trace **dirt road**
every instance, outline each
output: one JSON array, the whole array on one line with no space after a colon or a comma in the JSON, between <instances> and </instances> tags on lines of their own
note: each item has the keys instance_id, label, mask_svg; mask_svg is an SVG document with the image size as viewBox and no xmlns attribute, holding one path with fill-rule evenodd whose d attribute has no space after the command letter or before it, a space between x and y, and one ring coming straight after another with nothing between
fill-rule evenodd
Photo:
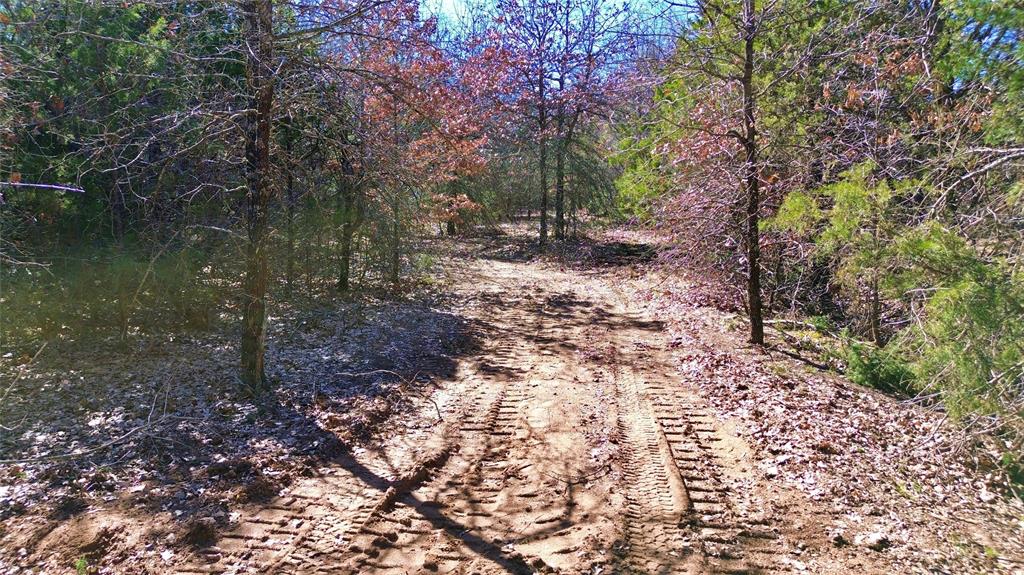
<instances>
[{"instance_id":1,"label":"dirt road","mask_svg":"<svg viewBox=\"0 0 1024 575\"><path fill-rule=\"evenodd\" d=\"M967 436L939 412L865 388L807 362L781 333L767 349L743 343L743 317L713 303L716 292L659 265L645 266L653 251L640 231L613 230L562 255L536 255L526 234L512 233L429 245L446 276L407 300L333 302L321 310L291 310L271 325L274 397L258 403L240 395L234 380L234 333L226 331L172 341L160 335L128 352L71 344L24 370L25 395L7 409L9 423L32 425L0 439L29 464L0 466L0 573L166 573L589 573L1000 573L1024 575L1024 507L1003 493L989 470L966 457ZM59 459L70 449L88 449L72 461ZM149 419L159 404L164 416Z\"/></svg>"},{"instance_id":2,"label":"dirt road","mask_svg":"<svg viewBox=\"0 0 1024 575\"><path fill-rule=\"evenodd\" d=\"M247 507L234 530L180 571L187 573L533 573L740 573L798 570L797 523L780 514L781 493L768 504L751 479L747 448L720 426L696 391L681 384L675 372L659 320L636 312L602 272L567 271L537 263L482 258L463 265L457 282L466 315L478 322L482 346L413 418L397 423L378 447L343 454L312 477L303 478L269 503Z\"/></svg>"}]
</instances>

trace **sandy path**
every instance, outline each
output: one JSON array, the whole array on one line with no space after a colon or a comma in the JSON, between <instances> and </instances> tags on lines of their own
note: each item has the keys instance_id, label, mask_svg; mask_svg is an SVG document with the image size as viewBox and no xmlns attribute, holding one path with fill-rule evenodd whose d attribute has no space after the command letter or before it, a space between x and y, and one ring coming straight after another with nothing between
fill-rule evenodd
<instances>
[{"instance_id":1,"label":"sandy path","mask_svg":"<svg viewBox=\"0 0 1024 575\"><path fill-rule=\"evenodd\" d=\"M562 271L534 263L480 259L466 265L459 288L469 316L483 325L487 343L460 366L458 375L433 397L444 419L437 422L433 404L394 430L379 449L341 453L335 463L300 481L270 503L251 508L214 548L180 571L187 573L536 573L738 573L788 571L786 520L747 501L742 490L749 467L742 442L722 431L694 391L678 383L658 320L637 314L602 275Z\"/></svg>"}]
</instances>

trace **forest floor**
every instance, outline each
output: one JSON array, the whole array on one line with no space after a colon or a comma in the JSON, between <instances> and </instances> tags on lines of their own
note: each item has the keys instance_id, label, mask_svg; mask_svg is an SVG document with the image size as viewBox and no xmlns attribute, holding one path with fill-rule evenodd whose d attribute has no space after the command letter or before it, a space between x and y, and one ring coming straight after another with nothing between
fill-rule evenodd
<instances>
[{"instance_id":1,"label":"forest floor","mask_svg":"<svg viewBox=\"0 0 1024 575\"><path fill-rule=\"evenodd\" d=\"M694 285L651 264L654 249L641 234L616 232L558 255L537 256L524 235L433 242L438 261L437 294L422 300L352 304L275 319L269 360L278 390L274 404L256 409L221 395L230 383L231 334L212 344L207 336L85 357L68 352L4 366L27 390L0 408L2 459L30 459L0 467L0 573L49 573L82 572L123 573L682 573L1024 573L1024 506L1001 491L1000 477L972 461L965 437L938 412L864 389L772 348L763 352L744 344L741 317L709 306ZM90 450L86 457L59 459L68 449Z\"/></svg>"}]
</instances>

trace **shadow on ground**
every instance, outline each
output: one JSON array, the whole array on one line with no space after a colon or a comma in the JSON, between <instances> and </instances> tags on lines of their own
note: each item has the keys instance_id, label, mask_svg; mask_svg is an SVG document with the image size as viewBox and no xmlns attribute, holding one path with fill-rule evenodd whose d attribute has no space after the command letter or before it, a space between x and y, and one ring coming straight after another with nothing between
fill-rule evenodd
<instances>
[{"instance_id":1,"label":"shadow on ground","mask_svg":"<svg viewBox=\"0 0 1024 575\"><path fill-rule=\"evenodd\" d=\"M109 512L136 517L147 531L141 537L155 543L174 531L198 544L209 538L192 532L197 520L227 525L231 505L269 501L283 487L329 463L345 463L350 448L370 440L379 424L420 404L435 382L453 377L461 356L473 352L483 328L457 315L434 309L428 302L339 303L329 308L301 312L269 326L268 375L276 391L259 401L246 397L236 378L237 344L233 333L175 334L140 341L128 351L93 341L51 347L24 370L0 410L0 459L17 461L0 466L0 564L35 566L35 558L87 556L90 564L122 564L143 546L127 544L127 535L108 532L69 538L65 524L78 522L88 514ZM367 485L387 490L388 481L376 475L363 473Z\"/></svg>"}]
</instances>

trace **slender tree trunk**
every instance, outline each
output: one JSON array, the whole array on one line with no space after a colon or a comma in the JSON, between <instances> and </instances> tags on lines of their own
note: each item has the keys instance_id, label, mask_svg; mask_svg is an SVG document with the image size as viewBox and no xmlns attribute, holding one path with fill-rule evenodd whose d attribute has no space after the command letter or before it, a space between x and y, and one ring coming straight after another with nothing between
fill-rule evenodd
<instances>
[{"instance_id":1,"label":"slender tree trunk","mask_svg":"<svg viewBox=\"0 0 1024 575\"><path fill-rule=\"evenodd\" d=\"M121 183L117 182L113 188L111 203L111 213L112 235L115 241L119 246L123 244L125 234L127 226L127 208ZM119 173L114 174L119 177Z\"/></svg>"},{"instance_id":2,"label":"slender tree trunk","mask_svg":"<svg viewBox=\"0 0 1024 575\"><path fill-rule=\"evenodd\" d=\"M346 182L342 182L339 186L336 204L336 210L341 219L341 224L338 228L337 239L339 246L338 274L336 288L341 294L349 291L349 266L351 257L350 217L348 195L349 191L346 187Z\"/></svg>"},{"instance_id":3,"label":"slender tree trunk","mask_svg":"<svg viewBox=\"0 0 1024 575\"><path fill-rule=\"evenodd\" d=\"M246 150L246 176L248 188L246 199L246 218L248 237L241 351L241 380L257 394L268 390L264 367L266 315L266 296L269 273L267 247L269 225L268 214L271 196L270 149L274 88L271 68L273 55L272 0L253 0L245 3L246 19L247 61L246 68L247 78L252 94L252 109L247 120Z\"/></svg>"},{"instance_id":4,"label":"slender tree trunk","mask_svg":"<svg viewBox=\"0 0 1024 575\"><path fill-rule=\"evenodd\" d=\"M881 303L879 287L879 274L877 268L872 270L870 284L870 309L869 316L871 338L878 348L884 347L885 342L881 329ZM881 242L879 218L877 214L872 216L872 250L876 255L876 266L879 259L882 246Z\"/></svg>"},{"instance_id":5,"label":"slender tree trunk","mask_svg":"<svg viewBox=\"0 0 1024 575\"><path fill-rule=\"evenodd\" d=\"M559 113L557 120L558 133L560 134L556 148L556 172L555 176L556 180L555 207L556 212L555 221L555 234L557 240L565 241L565 195L564 168L566 148L566 141L565 136L561 135L563 128L563 114Z\"/></svg>"},{"instance_id":6,"label":"slender tree trunk","mask_svg":"<svg viewBox=\"0 0 1024 575\"><path fill-rule=\"evenodd\" d=\"M304 243L304 279L305 289L307 296L312 295L312 282L311 243L308 241Z\"/></svg>"},{"instance_id":7,"label":"slender tree trunk","mask_svg":"<svg viewBox=\"0 0 1024 575\"><path fill-rule=\"evenodd\" d=\"M350 276L352 253L352 242L354 234L353 225L346 222L343 226L340 250L341 250L341 260L339 264L338 290L342 293L347 293L350 288Z\"/></svg>"},{"instance_id":8,"label":"slender tree trunk","mask_svg":"<svg viewBox=\"0 0 1024 575\"><path fill-rule=\"evenodd\" d=\"M578 208L576 191L577 193L577 184L575 176L573 176L570 198L570 220L572 223L572 236L574 240L578 238Z\"/></svg>"},{"instance_id":9,"label":"slender tree trunk","mask_svg":"<svg viewBox=\"0 0 1024 575\"><path fill-rule=\"evenodd\" d=\"M566 240L566 231L567 225L565 220L566 188L567 184L565 170L565 164L568 159L568 152L581 111L577 110L571 115L567 126L565 126L565 111L560 109L558 121L559 141L556 171L556 224L558 239ZM560 79L560 89L563 87Z\"/></svg>"},{"instance_id":10,"label":"slender tree trunk","mask_svg":"<svg viewBox=\"0 0 1024 575\"><path fill-rule=\"evenodd\" d=\"M401 204L399 180L397 178L393 183L395 187L392 194L391 207L392 214L391 231L391 242L389 258L389 274L392 287L397 289L400 271L401 230L400 213ZM392 164L397 167L399 163L399 154L398 150L399 136L398 105L396 96L392 94L392 132L394 140Z\"/></svg>"},{"instance_id":11,"label":"slender tree trunk","mask_svg":"<svg viewBox=\"0 0 1024 575\"><path fill-rule=\"evenodd\" d=\"M539 96L540 102L538 111L540 132L539 137L539 163L541 195L540 208L540 219L539 244L542 249L547 244L548 225L547 219L548 215L548 197L546 163L546 125L547 121L546 114L546 108L544 100L545 96L545 80L542 75L540 80L539 89Z\"/></svg>"},{"instance_id":12,"label":"slender tree trunk","mask_svg":"<svg viewBox=\"0 0 1024 575\"><path fill-rule=\"evenodd\" d=\"M325 268L324 261L324 255L325 251L324 246L324 233L322 230L318 230L316 238L315 262L313 268L315 275L314 279L319 281Z\"/></svg>"},{"instance_id":13,"label":"slender tree trunk","mask_svg":"<svg viewBox=\"0 0 1024 575\"><path fill-rule=\"evenodd\" d=\"M565 241L565 227L564 166L568 137L564 129L566 109L565 102L560 102L556 110L556 159L555 230L556 240ZM566 56L571 51L569 34L572 10L570 0L565 0L562 15L564 19L562 26L563 33L561 39L564 43L561 49ZM561 58L558 68L557 88L560 96L565 94L567 71L567 60Z\"/></svg>"},{"instance_id":14,"label":"slender tree trunk","mask_svg":"<svg viewBox=\"0 0 1024 575\"><path fill-rule=\"evenodd\" d=\"M287 241L286 252L286 283L287 295L291 298L295 277L295 206L296 202L294 180L291 164L291 156L293 149L293 139L290 133L285 144L286 156L285 160L286 178Z\"/></svg>"},{"instance_id":15,"label":"slender tree trunk","mask_svg":"<svg viewBox=\"0 0 1024 575\"><path fill-rule=\"evenodd\" d=\"M124 242L127 214L124 198L124 193L119 181L113 188L111 211L112 222L112 234L116 244L119 258L126 258ZM130 326L130 301L132 294L127 285L129 281L127 274L117 275L117 293L119 336L120 344L123 348L127 346Z\"/></svg>"},{"instance_id":16,"label":"slender tree trunk","mask_svg":"<svg viewBox=\"0 0 1024 575\"><path fill-rule=\"evenodd\" d=\"M755 9L755 0L744 0L743 10L744 34L744 56L742 80L744 133L742 140L745 154L744 181L746 200L746 227L745 232L747 248L748 272L747 284L750 321L750 342L762 346L764 341L762 306L759 234L759 176L757 152L757 137L755 115L755 98L753 85L754 49L754 42L756 34Z\"/></svg>"},{"instance_id":17,"label":"slender tree trunk","mask_svg":"<svg viewBox=\"0 0 1024 575\"><path fill-rule=\"evenodd\" d=\"M399 199L396 191L393 197L392 203L391 242L389 257L389 278L393 287L397 288L399 279L400 271L401 235L400 228Z\"/></svg>"},{"instance_id":18,"label":"slender tree trunk","mask_svg":"<svg viewBox=\"0 0 1024 575\"><path fill-rule=\"evenodd\" d=\"M879 284L877 276L873 275L870 288L871 292L870 313L869 319L871 336L873 341L878 348L882 348L886 343L882 335L880 323L881 303L879 293Z\"/></svg>"},{"instance_id":19,"label":"slender tree trunk","mask_svg":"<svg viewBox=\"0 0 1024 575\"><path fill-rule=\"evenodd\" d=\"M357 231L362 226L363 214L360 198L356 196L361 192L351 181L346 181L340 197L342 203L340 207L343 219L341 228L339 273L337 287L339 292L344 293L348 292L350 288L351 265L353 252L353 240Z\"/></svg>"}]
</instances>

